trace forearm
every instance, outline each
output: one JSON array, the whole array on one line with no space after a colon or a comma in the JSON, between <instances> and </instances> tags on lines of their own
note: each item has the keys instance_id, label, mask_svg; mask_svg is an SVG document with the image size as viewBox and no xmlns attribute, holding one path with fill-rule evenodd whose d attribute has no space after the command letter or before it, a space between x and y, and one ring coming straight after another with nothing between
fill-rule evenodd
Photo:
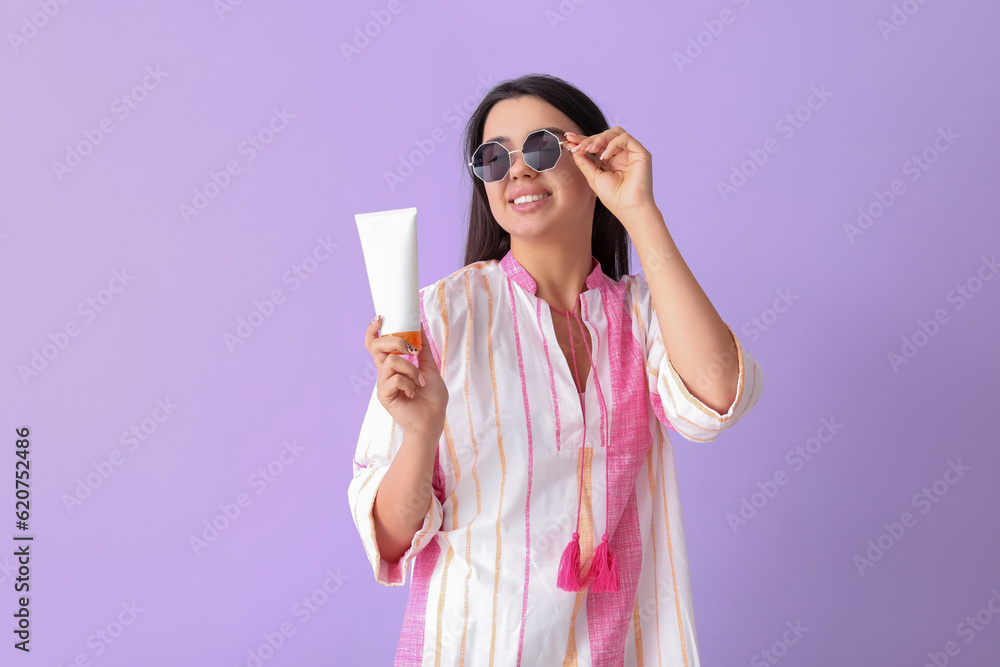
<instances>
[{"instance_id":1,"label":"forearm","mask_svg":"<svg viewBox=\"0 0 1000 667\"><path fill-rule=\"evenodd\" d=\"M433 468L439 437L423 436L404 432L400 446L376 493L372 514L374 520L376 540L382 558L389 563L396 563L409 547L415 534L422 526L431 502Z\"/></svg>"},{"instance_id":2,"label":"forearm","mask_svg":"<svg viewBox=\"0 0 1000 667\"><path fill-rule=\"evenodd\" d=\"M635 246L648 283L652 305L656 312L664 345L671 363L692 394L706 405L719 413L726 412L735 399L739 372L736 344L726 325L684 261L666 226L661 212L654 208L635 215L623 223L628 230Z\"/></svg>"}]
</instances>

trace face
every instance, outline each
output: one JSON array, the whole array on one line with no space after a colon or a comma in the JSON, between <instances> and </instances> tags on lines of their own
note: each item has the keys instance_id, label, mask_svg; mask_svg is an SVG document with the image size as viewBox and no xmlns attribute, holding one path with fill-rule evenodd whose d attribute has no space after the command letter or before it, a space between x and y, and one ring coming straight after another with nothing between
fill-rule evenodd
<instances>
[{"instance_id":1,"label":"face","mask_svg":"<svg viewBox=\"0 0 1000 667\"><path fill-rule=\"evenodd\" d=\"M525 164L520 152L511 155L512 166L503 180L484 184L492 213L502 228L513 236L524 239L548 237L591 235L596 196L564 144L558 163L553 169L537 172ZM519 149L526 136L537 129L551 127L580 134L581 129L562 112L538 97L524 96L519 98L503 100L494 105L488 114L484 127L483 142L502 135L506 139L498 142L510 151ZM513 201L522 191L549 193L548 197L525 206L514 205ZM566 140L562 132L557 132L558 140Z\"/></svg>"}]
</instances>

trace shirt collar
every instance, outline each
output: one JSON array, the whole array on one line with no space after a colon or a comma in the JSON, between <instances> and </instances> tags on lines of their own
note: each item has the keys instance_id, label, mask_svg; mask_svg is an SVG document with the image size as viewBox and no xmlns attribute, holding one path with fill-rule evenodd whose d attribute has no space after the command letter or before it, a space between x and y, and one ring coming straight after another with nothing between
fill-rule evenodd
<instances>
[{"instance_id":1,"label":"shirt collar","mask_svg":"<svg viewBox=\"0 0 1000 667\"><path fill-rule=\"evenodd\" d=\"M513 255L510 249L499 262L504 273L532 295L536 294L537 286L534 279ZM586 280L586 286L588 290L597 289L611 280L603 271L599 261L592 254L592 270Z\"/></svg>"}]
</instances>

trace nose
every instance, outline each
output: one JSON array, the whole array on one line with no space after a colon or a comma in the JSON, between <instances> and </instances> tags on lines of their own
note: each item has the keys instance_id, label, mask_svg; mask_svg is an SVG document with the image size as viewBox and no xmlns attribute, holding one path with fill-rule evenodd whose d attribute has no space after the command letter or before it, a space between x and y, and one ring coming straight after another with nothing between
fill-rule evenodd
<instances>
[{"instance_id":1,"label":"nose","mask_svg":"<svg viewBox=\"0 0 1000 667\"><path fill-rule=\"evenodd\" d=\"M508 175L513 178L519 178L529 173L533 175L536 173L533 169L526 165L523 159L523 153L519 151L510 155L511 166Z\"/></svg>"}]
</instances>

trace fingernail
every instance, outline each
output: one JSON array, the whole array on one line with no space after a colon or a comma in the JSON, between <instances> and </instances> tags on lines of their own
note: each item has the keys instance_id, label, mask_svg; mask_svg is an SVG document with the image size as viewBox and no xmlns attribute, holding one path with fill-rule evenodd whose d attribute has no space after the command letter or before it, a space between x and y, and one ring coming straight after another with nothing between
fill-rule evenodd
<instances>
[{"instance_id":1,"label":"fingernail","mask_svg":"<svg viewBox=\"0 0 1000 667\"><path fill-rule=\"evenodd\" d=\"M408 343L407 344L407 350L412 354L416 354L418 351L415 347Z\"/></svg>"},{"instance_id":2,"label":"fingernail","mask_svg":"<svg viewBox=\"0 0 1000 667\"><path fill-rule=\"evenodd\" d=\"M592 142L586 149L587 152L592 152L595 146L595 142Z\"/></svg>"},{"instance_id":3,"label":"fingernail","mask_svg":"<svg viewBox=\"0 0 1000 667\"><path fill-rule=\"evenodd\" d=\"M426 382L423 375L419 373L418 378L418 379L420 386L425 386Z\"/></svg>"},{"instance_id":4,"label":"fingernail","mask_svg":"<svg viewBox=\"0 0 1000 667\"><path fill-rule=\"evenodd\" d=\"M380 319L381 315L377 315L372 319L371 323L373 324Z\"/></svg>"}]
</instances>

